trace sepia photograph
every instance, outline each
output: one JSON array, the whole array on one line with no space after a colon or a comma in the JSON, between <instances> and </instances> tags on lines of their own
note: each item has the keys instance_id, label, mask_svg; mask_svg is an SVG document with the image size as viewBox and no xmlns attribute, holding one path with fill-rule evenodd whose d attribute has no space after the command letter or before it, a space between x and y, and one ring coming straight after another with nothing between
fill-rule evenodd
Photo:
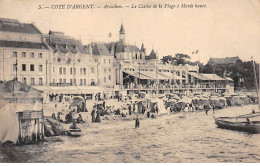
<instances>
[{"instance_id":1,"label":"sepia photograph","mask_svg":"<svg viewBox=\"0 0 260 166\"><path fill-rule=\"evenodd\" d=\"M259 100L260 66L260 0L255 0L0 0L0 163L150 163L260 163L260 107Z\"/></svg>"}]
</instances>

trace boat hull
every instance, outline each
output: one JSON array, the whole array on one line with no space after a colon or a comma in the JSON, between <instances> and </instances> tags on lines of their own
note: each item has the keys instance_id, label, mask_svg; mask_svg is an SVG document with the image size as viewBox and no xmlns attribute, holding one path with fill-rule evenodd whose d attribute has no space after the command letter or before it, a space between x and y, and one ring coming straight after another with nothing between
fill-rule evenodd
<instances>
[{"instance_id":1,"label":"boat hull","mask_svg":"<svg viewBox=\"0 0 260 166\"><path fill-rule=\"evenodd\" d=\"M233 130L237 131L241 131L250 133L255 134L259 134L260 132L260 123L250 124L249 124L245 122L231 122L223 120L219 118L217 118L216 117L215 122L219 128Z\"/></svg>"},{"instance_id":2,"label":"boat hull","mask_svg":"<svg viewBox=\"0 0 260 166\"><path fill-rule=\"evenodd\" d=\"M71 136L76 137L80 137L81 135L81 130L79 129L71 129L68 131L68 135Z\"/></svg>"}]
</instances>

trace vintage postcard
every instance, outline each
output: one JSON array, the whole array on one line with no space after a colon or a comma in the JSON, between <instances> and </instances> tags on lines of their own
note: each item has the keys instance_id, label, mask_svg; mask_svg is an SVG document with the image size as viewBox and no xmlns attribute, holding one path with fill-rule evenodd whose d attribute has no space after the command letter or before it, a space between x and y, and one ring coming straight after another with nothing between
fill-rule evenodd
<instances>
[{"instance_id":1,"label":"vintage postcard","mask_svg":"<svg viewBox=\"0 0 260 166\"><path fill-rule=\"evenodd\" d=\"M259 93L260 31L260 0L254 0L53 0L0 0L0 163L227 163L260 163L260 143L259 139L260 127Z\"/></svg>"}]
</instances>

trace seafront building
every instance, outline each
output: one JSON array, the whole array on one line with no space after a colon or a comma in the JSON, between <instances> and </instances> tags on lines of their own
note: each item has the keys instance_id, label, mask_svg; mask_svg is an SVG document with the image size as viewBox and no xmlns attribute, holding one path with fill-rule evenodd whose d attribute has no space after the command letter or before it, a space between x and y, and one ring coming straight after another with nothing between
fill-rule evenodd
<instances>
[{"instance_id":1,"label":"seafront building","mask_svg":"<svg viewBox=\"0 0 260 166\"><path fill-rule=\"evenodd\" d=\"M126 93L142 91L149 93L163 93L177 91L213 91L217 92L232 91L233 85L233 80L229 78L224 78L220 77L215 74L200 74L198 66L182 65L177 66L162 64L158 57L158 52L153 49L148 54L144 43L140 46L132 45L126 42L126 32L123 23L119 30L119 40L115 42L104 43L96 42L90 42L84 45L80 40L67 36L62 32L49 31L49 34L42 34L34 24L29 24L21 23L17 20L9 19L0 19L0 81L5 82L9 80L16 79L25 84L30 85L42 91L47 95L68 94L91 96L98 92L110 92L114 94L123 91Z\"/></svg>"},{"instance_id":2,"label":"seafront building","mask_svg":"<svg viewBox=\"0 0 260 166\"><path fill-rule=\"evenodd\" d=\"M37 27L33 24L29 24L21 23L17 20L9 19L0 19L0 81L7 81L15 79L15 78L22 83L34 86L35 85L48 85L48 64L49 58L52 52L51 51L47 44L43 42L42 38L42 34Z\"/></svg>"}]
</instances>

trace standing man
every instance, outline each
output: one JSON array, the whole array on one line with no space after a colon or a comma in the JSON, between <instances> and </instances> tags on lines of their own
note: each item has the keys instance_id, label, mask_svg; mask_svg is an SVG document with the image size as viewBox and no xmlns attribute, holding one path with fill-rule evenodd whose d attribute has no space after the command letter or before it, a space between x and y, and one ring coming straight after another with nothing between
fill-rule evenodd
<instances>
[{"instance_id":1,"label":"standing man","mask_svg":"<svg viewBox=\"0 0 260 166\"><path fill-rule=\"evenodd\" d=\"M138 114L137 117L135 119L135 128L139 128L140 122L139 121Z\"/></svg>"},{"instance_id":2,"label":"standing man","mask_svg":"<svg viewBox=\"0 0 260 166\"><path fill-rule=\"evenodd\" d=\"M129 112L129 115L131 115L131 111L132 107L131 109L131 103L128 108Z\"/></svg>"},{"instance_id":3,"label":"standing man","mask_svg":"<svg viewBox=\"0 0 260 166\"><path fill-rule=\"evenodd\" d=\"M93 109L91 113L92 119L92 123L96 122L95 121L96 107L97 106L93 106Z\"/></svg>"}]
</instances>

